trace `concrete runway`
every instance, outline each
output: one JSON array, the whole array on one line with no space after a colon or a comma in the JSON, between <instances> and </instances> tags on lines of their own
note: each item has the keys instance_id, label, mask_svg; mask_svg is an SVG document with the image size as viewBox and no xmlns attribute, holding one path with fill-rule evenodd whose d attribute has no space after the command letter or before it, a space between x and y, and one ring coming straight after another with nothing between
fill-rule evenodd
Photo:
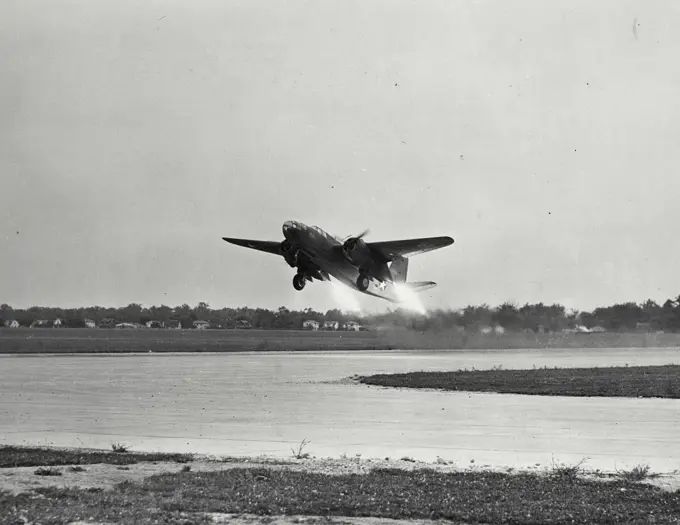
<instances>
[{"instance_id":1,"label":"concrete runway","mask_svg":"<svg viewBox=\"0 0 680 525\"><path fill-rule=\"evenodd\" d=\"M610 398L573 398L399 390L333 382L355 374L424 370L503 367L644 365L680 363L680 349L639 349L533 350L420 352L289 353L0 356L0 444L31 444L109 448L114 441L127 444L134 450L191 452L225 455L257 455L290 456L290 449L304 439L312 441L305 451L319 457L362 454L363 458L408 456L430 462L440 457L462 465L527 467L576 462L587 457L586 467L612 470L642 463L661 473L680 469L680 400Z\"/></svg>"}]
</instances>

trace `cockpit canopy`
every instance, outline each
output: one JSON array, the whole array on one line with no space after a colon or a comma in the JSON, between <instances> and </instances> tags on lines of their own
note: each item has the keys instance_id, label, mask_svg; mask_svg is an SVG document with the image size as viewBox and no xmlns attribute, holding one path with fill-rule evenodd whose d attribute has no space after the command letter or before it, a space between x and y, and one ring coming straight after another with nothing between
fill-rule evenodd
<instances>
[{"instance_id":1,"label":"cockpit canopy","mask_svg":"<svg viewBox=\"0 0 680 525\"><path fill-rule=\"evenodd\" d=\"M312 229L317 233L327 238L328 239L333 239L339 242L343 242L341 238L335 235L329 233L325 231L319 227L315 225L313 225L309 227Z\"/></svg>"}]
</instances>

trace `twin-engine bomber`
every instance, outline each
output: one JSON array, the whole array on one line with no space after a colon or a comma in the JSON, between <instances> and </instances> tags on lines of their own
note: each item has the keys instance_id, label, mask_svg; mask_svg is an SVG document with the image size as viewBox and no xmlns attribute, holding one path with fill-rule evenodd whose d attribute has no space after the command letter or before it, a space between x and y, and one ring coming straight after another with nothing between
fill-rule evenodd
<instances>
[{"instance_id":1,"label":"twin-engine bomber","mask_svg":"<svg viewBox=\"0 0 680 525\"><path fill-rule=\"evenodd\" d=\"M362 239L368 234L367 230L358 235L343 240L328 233L316 226L309 226L296 221L288 221L283 224L284 241L280 242L242 239L223 237L223 240L236 245L282 256L292 268L297 268L297 272L293 279L293 285L296 290L302 290L309 280L329 281L331 276L348 286L361 292L397 303L401 301L398 287L402 286L415 292L420 292L436 286L436 282L428 281L406 283L409 257L451 245L455 240L447 236L378 242L366 242Z\"/></svg>"}]
</instances>

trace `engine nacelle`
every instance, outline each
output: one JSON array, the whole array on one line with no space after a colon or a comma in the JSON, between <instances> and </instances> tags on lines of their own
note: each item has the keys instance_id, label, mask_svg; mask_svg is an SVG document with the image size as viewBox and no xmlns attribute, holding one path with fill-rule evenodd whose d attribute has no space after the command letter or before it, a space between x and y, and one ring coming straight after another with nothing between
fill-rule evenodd
<instances>
[{"instance_id":1,"label":"engine nacelle","mask_svg":"<svg viewBox=\"0 0 680 525\"><path fill-rule=\"evenodd\" d=\"M373 259L369 248L363 240L356 238L349 238L343 245L343 254L347 260L357 267L368 270L373 266Z\"/></svg>"},{"instance_id":2,"label":"engine nacelle","mask_svg":"<svg viewBox=\"0 0 680 525\"><path fill-rule=\"evenodd\" d=\"M295 248L288 240L283 240L280 246L280 250L284 258L289 265L293 268L297 266L298 262L299 253L299 249Z\"/></svg>"}]
</instances>

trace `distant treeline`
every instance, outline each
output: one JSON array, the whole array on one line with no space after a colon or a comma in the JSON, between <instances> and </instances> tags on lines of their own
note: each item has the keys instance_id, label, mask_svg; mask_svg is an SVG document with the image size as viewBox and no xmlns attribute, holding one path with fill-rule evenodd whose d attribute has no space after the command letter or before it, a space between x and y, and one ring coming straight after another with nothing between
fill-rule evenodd
<instances>
[{"instance_id":1,"label":"distant treeline","mask_svg":"<svg viewBox=\"0 0 680 525\"><path fill-rule=\"evenodd\" d=\"M499 327L506 331L554 332L587 328L611 331L680 331L680 297L669 299L660 305L650 299L640 304L632 302L597 308L590 312L568 311L561 305L527 304L520 306L509 302L493 307L487 305L469 306L461 310L432 310L425 314L419 314L400 308L383 313L361 316L336 309L320 312L310 308L300 311L280 307L276 310L246 307L214 309L203 301L192 307L186 304L176 307L162 305L147 307L133 303L121 308L89 307L70 309L36 306L26 309L14 309L6 304L0 305L0 326L16 321L22 326L30 326L36 321L60 319L64 327L85 327L88 320L99 326L113 326L117 323L145 324L151 321L168 326L180 324L184 328L192 328L195 321L207 321L211 328L232 328L243 325L258 329L300 329L304 321L337 321L341 324L350 321L357 321L363 326L375 328L386 327L405 328L420 331L460 329L481 331Z\"/></svg>"}]
</instances>

